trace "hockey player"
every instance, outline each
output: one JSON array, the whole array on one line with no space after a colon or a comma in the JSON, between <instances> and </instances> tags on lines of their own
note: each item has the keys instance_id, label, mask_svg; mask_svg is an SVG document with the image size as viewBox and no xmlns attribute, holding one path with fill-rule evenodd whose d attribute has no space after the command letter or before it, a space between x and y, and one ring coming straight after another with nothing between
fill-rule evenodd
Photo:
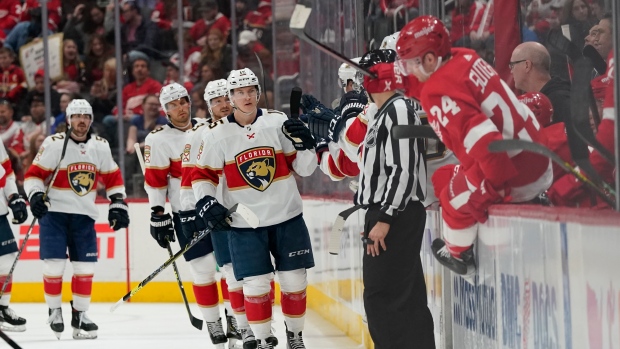
<instances>
[{"instance_id":1,"label":"hockey player","mask_svg":"<svg viewBox=\"0 0 620 349\"><path fill-rule=\"evenodd\" d=\"M477 236L478 223L487 221L487 208L497 202L522 202L531 200L548 188L552 180L552 168L549 159L536 155L523 152L497 154L488 152L488 144L494 140L515 138L544 143L538 122L490 66L472 50L463 48L451 48L448 30L440 20L432 16L421 16L408 23L401 31L397 44L398 70L407 77L405 84L406 94L419 100L428 113L429 123L448 149L453 150L461 166L448 165L434 173L433 182L442 206L444 240L436 238L431 247L438 261L459 275L472 275L475 270L473 244ZM370 68L378 76L377 81L388 79L392 81L396 71L392 65L383 63Z\"/></svg>"},{"instance_id":2,"label":"hockey player","mask_svg":"<svg viewBox=\"0 0 620 349\"><path fill-rule=\"evenodd\" d=\"M13 214L12 224L20 224L27 220L28 214L25 200L18 192L13 171L9 157L3 144L0 143L0 190L3 194L0 200L0 289L5 281L17 254L18 249L16 241L8 222L8 208L10 208ZM14 311L8 307L11 296L12 281L10 279L0 300L0 329L6 331L21 332L26 330L26 320L16 315Z\"/></svg>"},{"instance_id":3,"label":"hockey player","mask_svg":"<svg viewBox=\"0 0 620 349\"><path fill-rule=\"evenodd\" d=\"M120 169L114 161L107 141L93 134L91 128L93 117L92 107L84 98L71 101L66 110L67 122L73 129L70 135L56 134L46 138L25 177L24 187L28 195L32 213L39 221L40 257L43 261L43 280L46 302L49 308L49 325L59 339L64 329L61 307L62 280L68 251L69 258L73 266L72 289L73 296L71 325L74 329L73 339L96 339L98 327L86 314L90 304L92 282L98 250L94 224L98 214L98 210L95 204L97 183L102 182L106 188L106 194L111 201L108 218L111 227L116 231L129 225L128 207L124 200L125 192ZM45 184L58 165L60 171L46 196ZM65 137L69 137L64 158L60 160Z\"/></svg>"},{"instance_id":4,"label":"hockey player","mask_svg":"<svg viewBox=\"0 0 620 349\"><path fill-rule=\"evenodd\" d=\"M302 202L292 172L302 176L311 176L316 166L314 149L315 141L301 120L288 120L285 114L278 111L257 108L261 90L257 77L249 68L232 71L227 80L228 94L234 109L233 114L210 125L210 130L205 132L197 156L197 163L192 178L192 185L197 200L196 211L205 224L215 230L229 230L229 245L235 278L243 282L243 294L247 319L256 337L258 348L273 348L273 344L266 340L270 336L272 309L269 294L274 268L271 262L271 255L275 260L275 269L281 285L282 308L287 329L287 348L304 349L302 335L306 306L307 268L313 267L314 263L308 230L302 217ZM232 207L236 203L242 203L258 215L261 222L257 229L249 228L245 222L236 220L232 222L232 227L225 222L227 207ZM222 186L221 203L215 198L218 186Z\"/></svg>"},{"instance_id":5,"label":"hockey player","mask_svg":"<svg viewBox=\"0 0 620 349\"><path fill-rule=\"evenodd\" d=\"M182 168L182 158L189 157L189 149L180 149L186 142L187 131L196 125L197 120L190 117L191 102L187 90L177 82L162 88L159 96L162 107L166 113L169 123L154 130L145 138L145 187L152 211L151 218L151 235L162 248L167 248L168 244L175 241L175 232L181 247L186 246L189 240L183 232L181 222L190 220L195 216L193 211L183 211L180 195ZM183 255L185 260L190 263L190 268L193 278L193 291L207 326L212 343L223 349L227 339L222 327L219 309L219 297L215 275L216 271L211 239L203 239ZM166 197L170 200L172 215L165 212Z\"/></svg>"}]
</instances>

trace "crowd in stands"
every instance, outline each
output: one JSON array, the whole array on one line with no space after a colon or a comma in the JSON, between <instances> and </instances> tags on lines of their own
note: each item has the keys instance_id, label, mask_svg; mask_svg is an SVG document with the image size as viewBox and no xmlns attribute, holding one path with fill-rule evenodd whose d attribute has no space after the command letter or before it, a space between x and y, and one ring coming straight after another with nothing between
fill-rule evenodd
<instances>
[{"instance_id":1,"label":"crowd in stands","mask_svg":"<svg viewBox=\"0 0 620 349\"><path fill-rule=\"evenodd\" d=\"M204 88L209 81L225 78L232 69L248 67L260 75L260 58L265 74L264 80L266 85L262 106L273 105L272 54L272 0L236 0L236 23L231 23L230 2L222 0L183 0L182 21L177 18L177 1L161 0L124 0L120 2L122 63L115 60L114 1L74 0L47 0L48 34L62 33L62 76L51 78L51 110L46 110L44 102L44 72L41 68L35 72L30 86L20 58L20 48L42 40L43 35L41 6L39 0L1 0L0 6L0 135L11 157L19 183L47 133L46 116L52 116L51 133L61 132L66 129L65 107L73 98L86 98L92 104L94 116L93 130L100 136L108 140L116 158L119 147L126 150L126 181L131 192L133 173L140 173L135 160L133 144L138 142L142 145L147 134L159 125L167 122L159 104L158 95L163 85L180 81L182 68L184 86L191 92L193 117L208 117L206 104L203 99ZM122 92L122 109L117 111L117 69L123 71ZM178 56L178 24L183 26L183 57ZM123 120L123 139L119 139L119 119ZM238 49L237 61L233 62L233 45ZM236 42L231 42L234 30Z\"/></svg>"}]
</instances>

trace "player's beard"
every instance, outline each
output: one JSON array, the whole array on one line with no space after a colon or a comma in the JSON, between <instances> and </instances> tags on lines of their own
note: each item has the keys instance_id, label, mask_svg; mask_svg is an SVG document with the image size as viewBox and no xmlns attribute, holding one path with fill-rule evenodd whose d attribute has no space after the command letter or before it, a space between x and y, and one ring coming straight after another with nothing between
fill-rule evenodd
<instances>
[{"instance_id":1,"label":"player's beard","mask_svg":"<svg viewBox=\"0 0 620 349\"><path fill-rule=\"evenodd\" d=\"M85 122L81 121L80 120L73 128L72 133L77 139L81 139L85 138L88 132L89 128L89 124Z\"/></svg>"}]
</instances>

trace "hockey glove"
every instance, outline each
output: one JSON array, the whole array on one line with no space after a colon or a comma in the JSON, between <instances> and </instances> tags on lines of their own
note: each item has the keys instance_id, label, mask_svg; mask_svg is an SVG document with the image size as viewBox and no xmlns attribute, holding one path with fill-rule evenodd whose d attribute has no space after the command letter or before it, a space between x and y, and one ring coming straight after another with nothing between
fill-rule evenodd
<instances>
[{"instance_id":1,"label":"hockey glove","mask_svg":"<svg viewBox=\"0 0 620 349\"><path fill-rule=\"evenodd\" d=\"M48 196L44 198L44 191L36 191L31 195L29 200L31 208L32 213L35 218L40 219L47 213L50 205Z\"/></svg>"},{"instance_id":2,"label":"hockey glove","mask_svg":"<svg viewBox=\"0 0 620 349\"><path fill-rule=\"evenodd\" d=\"M319 108L326 108L320 101L313 96L308 94L303 94L301 98L301 103L300 107L301 107L303 113L306 114L311 110L312 110L318 107Z\"/></svg>"},{"instance_id":3,"label":"hockey glove","mask_svg":"<svg viewBox=\"0 0 620 349\"><path fill-rule=\"evenodd\" d=\"M357 117L364 109L368 103L368 99L364 91L360 93L354 91L349 91L341 98L340 105L340 110L341 112L339 116L332 120L331 125L330 123L328 138L333 142L338 142L339 136L341 132L346 125L346 121L351 118Z\"/></svg>"},{"instance_id":4,"label":"hockey glove","mask_svg":"<svg viewBox=\"0 0 620 349\"><path fill-rule=\"evenodd\" d=\"M182 231L186 238L190 240L194 238L195 234L206 229L207 228L203 220L196 216L196 210L188 210L186 211L180 211L179 215L182 226Z\"/></svg>"},{"instance_id":5,"label":"hockey glove","mask_svg":"<svg viewBox=\"0 0 620 349\"><path fill-rule=\"evenodd\" d=\"M226 207L222 206L213 196L207 195L199 200L196 205L196 211L198 215L203 221L205 225L214 231L229 230L230 226L227 220L232 221L232 217L228 216Z\"/></svg>"},{"instance_id":6,"label":"hockey glove","mask_svg":"<svg viewBox=\"0 0 620 349\"><path fill-rule=\"evenodd\" d=\"M116 231L123 228L127 228L130 222L128 214L128 206L126 202L121 198L123 197L114 196L110 198L111 202L109 207L108 218L109 224L112 229Z\"/></svg>"},{"instance_id":7,"label":"hockey glove","mask_svg":"<svg viewBox=\"0 0 620 349\"><path fill-rule=\"evenodd\" d=\"M161 215L159 215L152 213L151 216L151 225L150 232L152 236L162 248L167 248L168 244L175 241L174 231L172 218L169 213Z\"/></svg>"},{"instance_id":8,"label":"hockey glove","mask_svg":"<svg viewBox=\"0 0 620 349\"><path fill-rule=\"evenodd\" d=\"M320 139L317 143L315 149L319 165L321 164L322 158L324 152L329 151L328 141L324 139Z\"/></svg>"},{"instance_id":9,"label":"hockey glove","mask_svg":"<svg viewBox=\"0 0 620 349\"><path fill-rule=\"evenodd\" d=\"M327 108L316 108L311 110L306 114L308 121L308 127L313 136L317 139L323 138L326 139L329 137L329 129L330 125L336 117L336 116L332 110Z\"/></svg>"},{"instance_id":10,"label":"hockey glove","mask_svg":"<svg viewBox=\"0 0 620 349\"><path fill-rule=\"evenodd\" d=\"M13 194L9 200L8 206L12 211L13 215L12 224L20 224L27 220L28 214L27 208L26 206L26 202L22 196L18 194Z\"/></svg>"},{"instance_id":11,"label":"hockey glove","mask_svg":"<svg viewBox=\"0 0 620 349\"><path fill-rule=\"evenodd\" d=\"M310 131L301 120L289 119L283 123L282 130L285 136L290 140L297 151L301 151L305 150L314 149L316 142L312 135Z\"/></svg>"},{"instance_id":12,"label":"hockey glove","mask_svg":"<svg viewBox=\"0 0 620 349\"><path fill-rule=\"evenodd\" d=\"M508 194L509 189L505 189L505 194L503 195L497 191L492 186L487 180L483 180L478 188L473 192L471 194L464 208L476 220L481 223L485 223L488 218L488 208L493 204L510 201Z\"/></svg>"}]
</instances>

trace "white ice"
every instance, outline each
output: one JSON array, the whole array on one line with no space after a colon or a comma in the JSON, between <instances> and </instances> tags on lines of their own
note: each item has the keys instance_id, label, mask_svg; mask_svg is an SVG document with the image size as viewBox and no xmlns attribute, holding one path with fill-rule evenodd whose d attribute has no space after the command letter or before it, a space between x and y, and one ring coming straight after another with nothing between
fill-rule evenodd
<instances>
[{"instance_id":1,"label":"white ice","mask_svg":"<svg viewBox=\"0 0 620 349\"><path fill-rule=\"evenodd\" d=\"M182 303L126 303L110 314L110 303L93 303L88 312L89 318L99 326L98 339L92 340L74 340L72 336L70 304L63 302L63 314L65 329L59 341L47 324L48 310L45 303L14 303L10 306L20 316L27 319L27 330L21 333L7 332L5 333L24 349L44 348L49 349L123 349L127 348L136 349L140 348L159 349L186 348L214 348L209 338L205 323L202 332L191 326L187 313ZM336 349L345 349L360 348L360 345L348 337L329 322L309 309L306 314L305 328L303 336L307 348ZM276 334L280 343L276 348L286 349L284 319L279 306L275 306L274 313ZM199 310L193 305L191 309L195 317L201 318ZM0 338L0 348L9 348L7 344Z\"/></svg>"}]
</instances>

